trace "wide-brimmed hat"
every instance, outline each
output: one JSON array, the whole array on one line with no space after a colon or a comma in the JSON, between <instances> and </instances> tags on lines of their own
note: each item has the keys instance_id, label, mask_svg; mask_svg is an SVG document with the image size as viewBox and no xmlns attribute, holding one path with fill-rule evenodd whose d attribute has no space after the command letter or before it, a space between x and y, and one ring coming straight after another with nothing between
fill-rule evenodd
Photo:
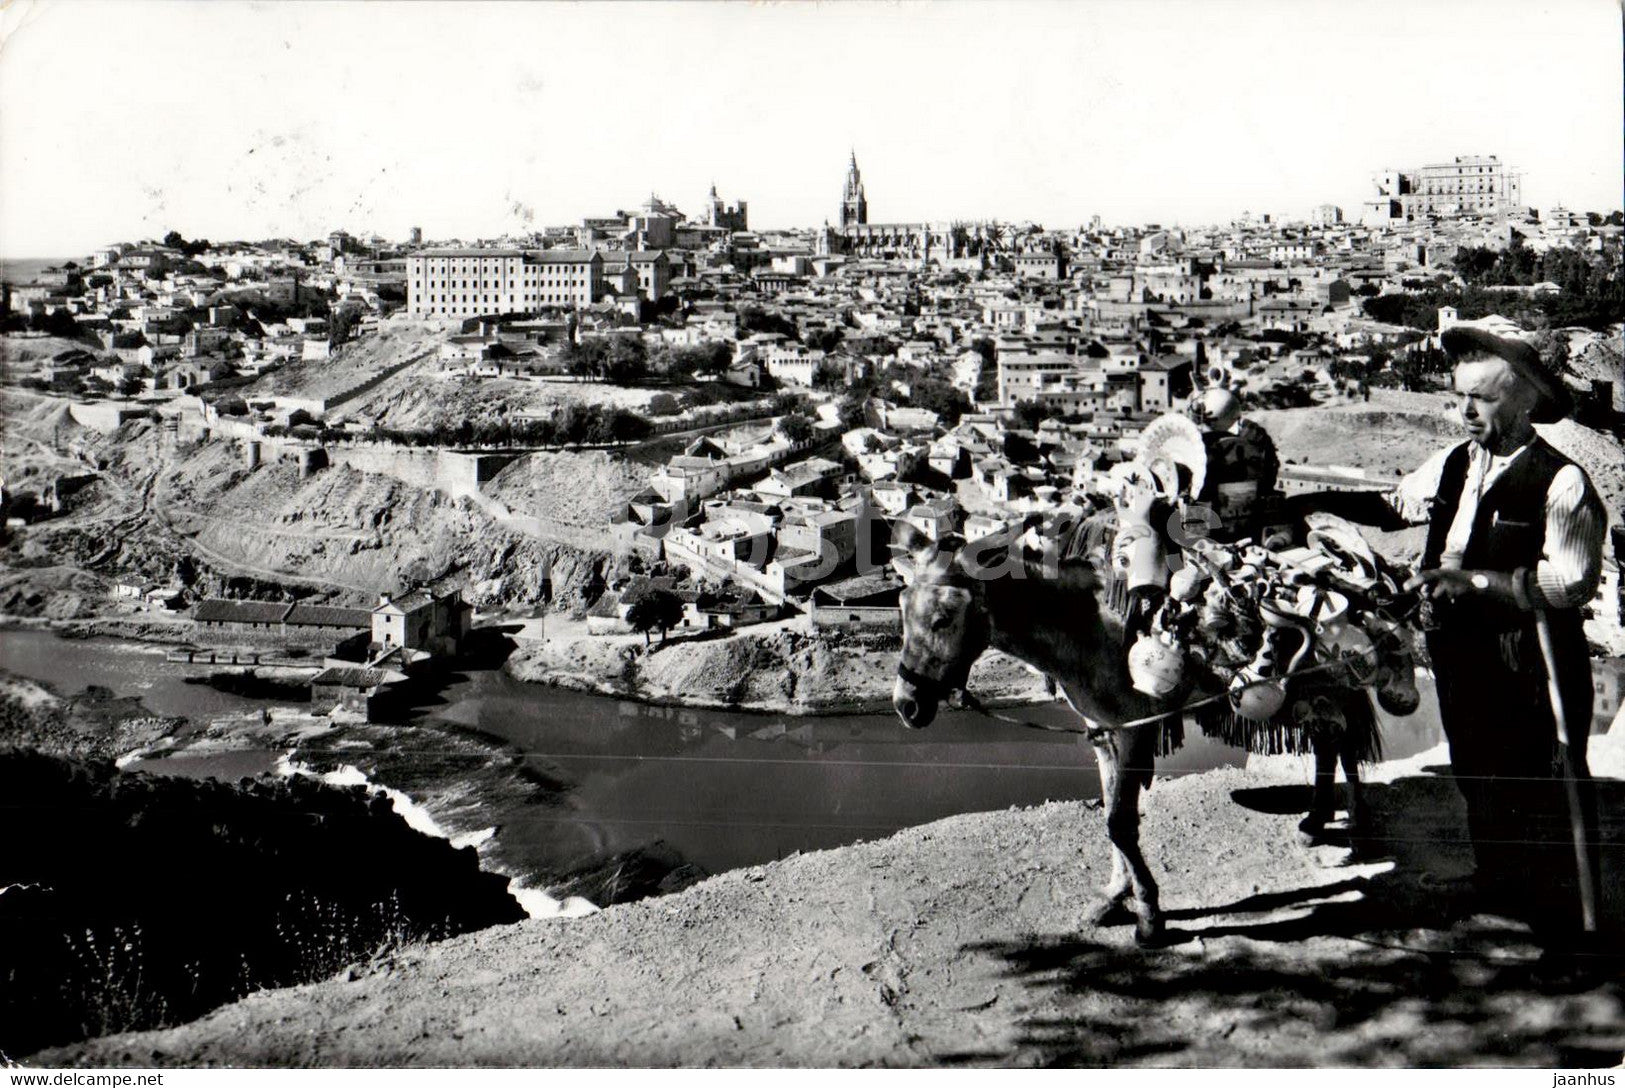
<instances>
[{"instance_id":1,"label":"wide-brimmed hat","mask_svg":"<svg viewBox=\"0 0 1625 1088\"><path fill-rule=\"evenodd\" d=\"M1520 340L1496 335L1482 328L1458 325L1445 330L1440 337L1441 346L1453 360L1476 355L1485 355L1505 360L1526 381L1538 392L1540 399L1531 412L1531 421L1535 423L1552 423L1564 418L1572 409L1571 395L1558 376L1543 363L1539 353L1532 345Z\"/></svg>"}]
</instances>

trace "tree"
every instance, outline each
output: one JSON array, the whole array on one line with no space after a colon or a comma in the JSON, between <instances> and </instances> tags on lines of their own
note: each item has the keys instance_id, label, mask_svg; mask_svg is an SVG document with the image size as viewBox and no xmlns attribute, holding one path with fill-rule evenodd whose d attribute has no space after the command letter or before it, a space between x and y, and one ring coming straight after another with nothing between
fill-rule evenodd
<instances>
[{"instance_id":1,"label":"tree","mask_svg":"<svg viewBox=\"0 0 1625 1088\"><path fill-rule=\"evenodd\" d=\"M561 353L561 358L569 372L580 378L598 378L602 375L607 356L607 346L602 338L586 338L578 342L565 345Z\"/></svg>"},{"instance_id":2,"label":"tree","mask_svg":"<svg viewBox=\"0 0 1625 1088\"><path fill-rule=\"evenodd\" d=\"M910 381L910 400L914 406L933 411L949 426L956 425L962 415L973 407L964 391L948 382L927 376L922 376Z\"/></svg>"},{"instance_id":3,"label":"tree","mask_svg":"<svg viewBox=\"0 0 1625 1088\"><path fill-rule=\"evenodd\" d=\"M604 376L614 384L628 386L640 384L647 378L649 369L646 349L641 339L625 336L616 336L609 343L604 365Z\"/></svg>"},{"instance_id":4,"label":"tree","mask_svg":"<svg viewBox=\"0 0 1625 1088\"><path fill-rule=\"evenodd\" d=\"M647 648L650 643L650 631L660 629L663 644L668 630L682 622L683 604L675 594L663 589L648 589L633 602L627 612L627 619L634 631L645 634Z\"/></svg>"},{"instance_id":5,"label":"tree","mask_svg":"<svg viewBox=\"0 0 1625 1088\"><path fill-rule=\"evenodd\" d=\"M120 381L117 388L120 395L127 399L141 392L143 388L143 383L139 378L129 377Z\"/></svg>"},{"instance_id":6,"label":"tree","mask_svg":"<svg viewBox=\"0 0 1625 1088\"><path fill-rule=\"evenodd\" d=\"M329 348L336 348L352 340L354 330L359 321L359 314L352 308L347 306L335 309L329 320Z\"/></svg>"},{"instance_id":7,"label":"tree","mask_svg":"<svg viewBox=\"0 0 1625 1088\"><path fill-rule=\"evenodd\" d=\"M771 313L755 306L745 306L739 312L739 322L741 331L748 334L757 332L778 333L792 339L796 338L798 334L796 323L779 313Z\"/></svg>"},{"instance_id":8,"label":"tree","mask_svg":"<svg viewBox=\"0 0 1625 1088\"><path fill-rule=\"evenodd\" d=\"M781 417L778 422L778 429L791 443L801 443L811 438L814 432L813 422L807 416L799 414L789 414Z\"/></svg>"},{"instance_id":9,"label":"tree","mask_svg":"<svg viewBox=\"0 0 1625 1088\"><path fill-rule=\"evenodd\" d=\"M1013 412L1015 419L1021 428L1027 430L1036 430L1043 421L1052 417L1053 413L1049 407L1035 400L1018 400L1013 407Z\"/></svg>"},{"instance_id":10,"label":"tree","mask_svg":"<svg viewBox=\"0 0 1625 1088\"><path fill-rule=\"evenodd\" d=\"M721 375L729 369L733 362L733 351L725 341L712 341L693 349L700 354L696 358L695 371L703 375Z\"/></svg>"},{"instance_id":11,"label":"tree","mask_svg":"<svg viewBox=\"0 0 1625 1088\"><path fill-rule=\"evenodd\" d=\"M827 352L832 350L839 345L844 337L844 332L836 328L809 330L803 337L803 343L810 348Z\"/></svg>"},{"instance_id":12,"label":"tree","mask_svg":"<svg viewBox=\"0 0 1625 1088\"><path fill-rule=\"evenodd\" d=\"M813 374L812 385L814 389L832 389L844 386L846 374L846 367L840 362L832 358L825 358L818 363Z\"/></svg>"}]
</instances>

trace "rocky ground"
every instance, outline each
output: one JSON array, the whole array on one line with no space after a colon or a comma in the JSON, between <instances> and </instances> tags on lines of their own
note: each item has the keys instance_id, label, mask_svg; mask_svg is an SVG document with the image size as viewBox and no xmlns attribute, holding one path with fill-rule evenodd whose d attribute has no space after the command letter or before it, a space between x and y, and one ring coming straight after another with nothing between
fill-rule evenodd
<instances>
[{"instance_id":1,"label":"rocky ground","mask_svg":"<svg viewBox=\"0 0 1625 1088\"><path fill-rule=\"evenodd\" d=\"M19 747L64 757L110 760L168 737L185 724L184 719L153 715L142 706L138 698L119 696L105 688L93 687L69 697L36 682L0 671L0 749Z\"/></svg>"},{"instance_id":2,"label":"rocky ground","mask_svg":"<svg viewBox=\"0 0 1625 1088\"><path fill-rule=\"evenodd\" d=\"M576 690L669 703L797 713L889 710L898 652L897 639L880 636L814 637L800 619L745 629L725 637L681 639L646 648L642 636L560 636L541 641L521 640L505 666L516 678ZM970 673L970 688L987 703L1046 701L1052 698L1041 675L993 650L980 658Z\"/></svg>"},{"instance_id":3,"label":"rocky ground","mask_svg":"<svg viewBox=\"0 0 1625 1088\"><path fill-rule=\"evenodd\" d=\"M463 586L472 603L535 604L542 590L541 570L550 566L555 600L565 607L589 603L585 594L607 558L608 535L597 515L612 498L600 460L575 466L576 483L568 488L574 454L554 454L540 477L551 488L604 496L596 503L554 505L584 524L571 527L573 545L502 524L475 502L340 466L303 478L292 462L269 462L250 473L232 442L166 443L159 427L148 421L131 422L108 439L73 424L64 407L45 398L11 392L2 406L7 412L8 482L33 470L52 475L89 472L85 459L99 459L104 466L97 480L75 495L63 515L33 524L4 544L0 589L0 614L81 618L102 609L113 578L128 576L169 583L184 566L203 595L218 594L234 579L233 594L275 599L293 590L351 604L370 603L380 593L423 581ZM603 488L585 488L588 480L604 481Z\"/></svg>"},{"instance_id":4,"label":"rocky ground","mask_svg":"<svg viewBox=\"0 0 1625 1088\"><path fill-rule=\"evenodd\" d=\"M872 842L721 875L675 895L618 906L578 920L522 922L411 950L326 983L255 994L191 1024L40 1053L29 1064L97 1066L381 1066L523 1065L542 1066L1576 1066L1617 1065L1625 1043L1625 991L1617 980L1564 986L1542 981L1530 966L1537 950L1522 927L1487 914L1451 921L1421 877L1465 870L1460 804L1439 749L1376 770L1370 790L1379 842L1358 860L1336 846L1301 847L1292 832L1306 796L1304 764L1287 756L1157 784L1144 803L1146 841L1173 931L1169 948L1137 950L1126 928L1089 929L1081 919L1109 867L1099 812L1080 802L955 817ZM1625 735L1593 738L1593 766L1612 778L1603 795L1612 846L1605 858L1605 917L1617 927L1621 913L1620 814Z\"/></svg>"}]
</instances>

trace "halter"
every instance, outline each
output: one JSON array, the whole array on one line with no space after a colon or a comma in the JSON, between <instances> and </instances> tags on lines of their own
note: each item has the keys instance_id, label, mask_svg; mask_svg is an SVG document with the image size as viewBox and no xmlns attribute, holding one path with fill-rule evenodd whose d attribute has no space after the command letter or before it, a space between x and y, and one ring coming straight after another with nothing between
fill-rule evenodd
<instances>
[{"instance_id":1,"label":"halter","mask_svg":"<svg viewBox=\"0 0 1625 1088\"><path fill-rule=\"evenodd\" d=\"M895 672L903 680L913 686L917 693L923 697L938 702L944 702L954 691L964 693L970 665L966 665L963 670L965 676L959 677L957 681L926 676L907 665L900 657ZM914 586L937 586L970 592L974 580L962 573L951 573L944 576L915 582Z\"/></svg>"},{"instance_id":2,"label":"halter","mask_svg":"<svg viewBox=\"0 0 1625 1088\"><path fill-rule=\"evenodd\" d=\"M921 696L938 702L945 701L948 695L955 691L964 691L964 686L951 683L946 680L929 677L916 671L900 660L896 669L897 675L912 686Z\"/></svg>"}]
</instances>

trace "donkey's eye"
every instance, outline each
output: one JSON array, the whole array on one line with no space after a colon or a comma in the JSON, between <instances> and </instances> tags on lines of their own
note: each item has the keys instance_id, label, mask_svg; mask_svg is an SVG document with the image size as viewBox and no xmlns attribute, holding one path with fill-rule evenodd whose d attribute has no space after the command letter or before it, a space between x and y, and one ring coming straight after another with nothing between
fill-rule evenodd
<instances>
[{"instance_id":1,"label":"donkey's eye","mask_svg":"<svg viewBox=\"0 0 1625 1088\"><path fill-rule=\"evenodd\" d=\"M933 615L930 624L931 629L936 630L941 630L945 629L951 625L953 621L953 617L945 613Z\"/></svg>"}]
</instances>

